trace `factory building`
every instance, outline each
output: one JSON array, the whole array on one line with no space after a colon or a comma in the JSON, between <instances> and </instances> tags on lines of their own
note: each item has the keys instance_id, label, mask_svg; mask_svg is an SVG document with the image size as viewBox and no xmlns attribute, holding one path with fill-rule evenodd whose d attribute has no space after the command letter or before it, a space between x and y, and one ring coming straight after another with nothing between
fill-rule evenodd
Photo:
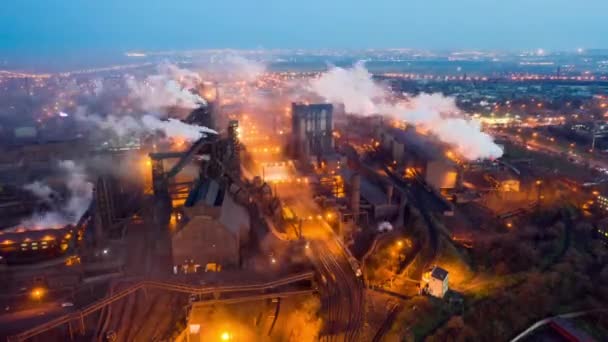
<instances>
[{"instance_id":1,"label":"factory building","mask_svg":"<svg viewBox=\"0 0 608 342\"><path fill-rule=\"evenodd\" d=\"M10 263L22 263L31 262L48 259L60 256L65 254L72 248L76 247L78 239L82 239L82 232L71 226L61 229L50 229L34 230L14 232L7 232L0 235L0 255L5 262Z\"/></svg>"},{"instance_id":2,"label":"factory building","mask_svg":"<svg viewBox=\"0 0 608 342\"><path fill-rule=\"evenodd\" d=\"M417 133L414 128L410 127L404 130L391 127L381 127L376 135L381 148L387 156L391 158L396 165L403 166L409 176L414 177L418 177L431 187L436 191L448 190L456 188L459 184L461 171L457 162L446 156L446 147L439 144L436 140L431 137Z\"/></svg>"},{"instance_id":3,"label":"factory building","mask_svg":"<svg viewBox=\"0 0 608 342\"><path fill-rule=\"evenodd\" d=\"M63 227L56 228L38 229L17 228L10 231L0 231L0 261L12 264L34 262L48 259L64 255L75 250L83 242L85 231L91 223L91 217L89 209L75 225L67 225Z\"/></svg>"},{"instance_id":4,"label":"factory building","mask_svg":"<svg viewBox=\"0 0 608 342\"><path fill-rule=\"evenodd\" d=\"M434 266L431 270L423 275L423 283L425 284L422 290L426 293L434 297L443 298L449 289L449 276L448 271L438 266Z\"/></svg>"},{"instance_id":5,"label":"factory building","mask_svg":"<svg viewBox=\"0 0 608 342\"><path fill-rule=\"evenodd\" d=\"M291 148L295 159L309 160L312 157L319 157L333 152L333 138L332 134L333 126L333 104L312 104L292 103L292 135Z\"/></svg>"},{"instance_id":6,"label":"factory building","mask_svg":"<svg viewBox=\"0 0 608 342\"><path fill-rule=\"evenodd\" d=\"M218 270L222 268L234 268L240 265L240 250L248 241L250 226L249 214L246 208L237 202L237 194L239 190L236 186L228 187L215 180L208 179L203 182L193 195L195 197L193 205L184 208L187 223L172 234L172 254L175 273L190 272L194 270Z\"/></svg>"},{"instance_id":7,"label":"factory building","mask_svg":"<svg viewBox=\"0 0 608 342\"><path fill-rule=\"evenodd\" d=\"M348 190L350 201L350 206L352 213L355 218L361 218L362 212L370 219L376 221L390 218L398 213L399 205L399 200L394 199L392 187L383 187L371 182L368 177L363 177L358 173L348 168L344 168L339 171L340 178L343 179Z\"/></svg>"}]
</instances>

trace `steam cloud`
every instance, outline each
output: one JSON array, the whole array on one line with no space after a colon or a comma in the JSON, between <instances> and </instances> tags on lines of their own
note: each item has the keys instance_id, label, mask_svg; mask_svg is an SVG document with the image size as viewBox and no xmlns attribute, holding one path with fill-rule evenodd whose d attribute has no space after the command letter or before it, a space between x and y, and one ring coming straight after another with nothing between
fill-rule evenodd
<instances>
[{"instance_id":1,"label":"steam cloud","mask_svg":"<svg viewBox=\"0 0 608 342\"><path fill-rule=\"evenodd\" d=\"M48 212L35 214L31 217L22 221L17 227L22 227L34 229L59 228L69 224L76 224L88 208L92 200L93 192L93 184L88 181L85 171L83 166L77 164L70 160L59 162L59 167L65 175L65 182L67 189L67 200L58 207ZM48 185L37 181L24 187L42 200L50 204L49 197L55 193Z\"/></svg>"},{"instance_id":2,"label":"steam cloud","mask_svg":"<svg viewBox=\"0 0 608 342\"><path fill-rule=\"evenodd\" d=\"M231 55L214 56L211 60L204 62L199 62L199 65L207 81L219 82L220 84L226 82L252 82L258 79L266 70L266 66L264 63L245 58L239 55L229 54Z\"/></svg>"},{"instance_id":3,"label":"steam cloud","mask_svg":"<svg viewBox=\"0 0 608 342\"><path fill-rule=\"evenodd\" d=\"M137 100L144 111L152 112L156 112L164 110L169 107L179 107L193 109L207 103L202 97L190 91L190 89L195 88L202 82L200 75L187 69L182 69L173 64L163 63L158 68L158 74L148 76L144 81L139 81L134 78L126 78L126 84L129 89L131 97Z\"/></svg>"},{"instance_id":4,"label":"steam cloud","mask_svg":"<svg viewBox=\"0 0 608 342\"><path fill-rule=\"evenodd\" d=\"M33 194L38 198L48 203L51 201L51 196L55 194L54 190L51 189L48 185L43 183L39 181L35 181L35 182L28 184L24 186L24 189L29 191Z\"/></svg>"},{"instance_id":5,"label":"steam cloud","mask_svg":"<svg viewBox=\"0 0 608 342\"><path fill-rule=\"evenodd\" d=\"M229 69L232 76L237 79L249 82L255 81L259 77L264 73L266 69L265 65L259 62L253 61L237 55L227 56L224 68Z\"/></svg>"},{"instance_id":6,"label":"steam cloud","mask_svg":"<svg viewBox=\"0 0 608 342\"><path fill-rule=\"evenodd\" d=\"M210 134L217 134L217 132L206 127L188 124L176 119L170 118L166 120L161 120L154 116L149 114L143 116L139 119L132 116L118 116L110 115L104 118L96 115L88 115L81 113L77 113L76 118L81 121L85 121L93 124L101 129L111 131L120 137L124 137L130 134L135 134L140 135L151 134L159 131L169 138L193 141Z\"/></svg>"},{"instance_id":7,"label":"steam cloud","mask_svg":"<svg viewBox=\"0 0 608 342\"><path fill-rule=\"evenodd\" d=\"M330 102L343 103L347 112L365 115L379 114L390 116L414 125L420 126L437 136L439 140L455 147L460 155L470 160L502 157L502 149L495 144L491 136L481 131L480 122L463 117L463 113L458 109L453 98L449 98L439 94L425 94L414 97L408 102L389 102L390 92L372 79L372 76L365 67L363 62L359 62L349 69L334 67L317 79L310 81L310 89L317 94Z\"/></svg>"}]
</instances>

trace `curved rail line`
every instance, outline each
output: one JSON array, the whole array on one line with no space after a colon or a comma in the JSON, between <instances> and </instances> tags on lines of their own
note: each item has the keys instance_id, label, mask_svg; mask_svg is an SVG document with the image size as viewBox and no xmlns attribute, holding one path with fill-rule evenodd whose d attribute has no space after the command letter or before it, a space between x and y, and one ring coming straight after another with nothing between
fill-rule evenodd
<instances>
[{"instance_id":1,"label":"curved rail line","mask_svg":"<svg viewBox=\"0 0 608 342\"><path fill-rule=\"evenodd\" d=\"M314 276L314 272L306 272L269 282L256 284L208 287L159 281L144 280L137 282L128 288L91 304L78 311L58 317L50 321L28 330L12 336L8 337L7 342L21 342L64 324L71 324L72 321L81 321L81 328L84 328L84 318L89 315L141 289L146 289L151 288L183 293L200 295L207 294L215 294L256 291L263 291L296 282L306 280L313 280Z\"/></svg>"}]
</instances>

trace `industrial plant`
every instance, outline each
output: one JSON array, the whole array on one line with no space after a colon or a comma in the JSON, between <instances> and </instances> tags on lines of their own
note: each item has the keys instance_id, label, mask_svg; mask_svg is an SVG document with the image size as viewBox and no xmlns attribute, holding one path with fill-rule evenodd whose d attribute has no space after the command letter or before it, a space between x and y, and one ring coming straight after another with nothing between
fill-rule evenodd
<instances>
[{"instance_id":1,"label":"industrial plant","mask_svg":"<svg viewBox=\"0 0 608 342\"><path fill-rule=\"evenodd\" d=\"M375 72L361 61L345 67L329 66L324 71L277 71L258 61L233 57L219 67L195 71L196 66L183 61L140 66L128 72L108 70L75 76L58 74L26 87L51 89L69 78L71 83L57 89L56 104L31 122L0 122L4 153L0 158L0 271L2 278L1 336L8 341L314 341L497 340L497 328L510 338L521 332L530 337L600 336L606 327L588 328L589 322L606 322L603 305L608 302L603 287L582 285L607 281L604 262L608 254L607 192L603 125L584 123L580 117L553 119L557 112L528 113L526 107L541 100L509 97L521 86L517 80L468 75L431 77ZM605 81L596 81L591 88L598 93L578 107L606 108ZM570 79L525 80L557 87L572 87ZM504 307L508 323L488 323L496 307ZM577 316L564 316L558 309L567 305ZM537 318L543 328L526 331ZM574 82L584 88L588 80ZM475 82L476 92L467 91Z\"/></svg>"}]
</instances>

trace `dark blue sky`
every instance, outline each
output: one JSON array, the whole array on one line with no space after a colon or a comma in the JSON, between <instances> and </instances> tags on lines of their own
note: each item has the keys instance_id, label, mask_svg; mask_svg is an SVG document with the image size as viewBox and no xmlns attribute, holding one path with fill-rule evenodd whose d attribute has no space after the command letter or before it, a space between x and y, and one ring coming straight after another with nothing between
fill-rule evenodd
<instances>
[{"instance_id":1,"label":"dark blue sky","mask_svg":"<svg viewBox=\"0 0 608 342\"><path fill-rule=\"evenodd\" d=\"M367 48L406 47L440 49L445 48L479 48L502 49L539 48L551 49L600 48L608 47L608 26L606 22L608 0L253 0L5 0L0 7L0 54L35 54L91 51L152 50L214 48Z\"/></svg>"}]
</instances>

